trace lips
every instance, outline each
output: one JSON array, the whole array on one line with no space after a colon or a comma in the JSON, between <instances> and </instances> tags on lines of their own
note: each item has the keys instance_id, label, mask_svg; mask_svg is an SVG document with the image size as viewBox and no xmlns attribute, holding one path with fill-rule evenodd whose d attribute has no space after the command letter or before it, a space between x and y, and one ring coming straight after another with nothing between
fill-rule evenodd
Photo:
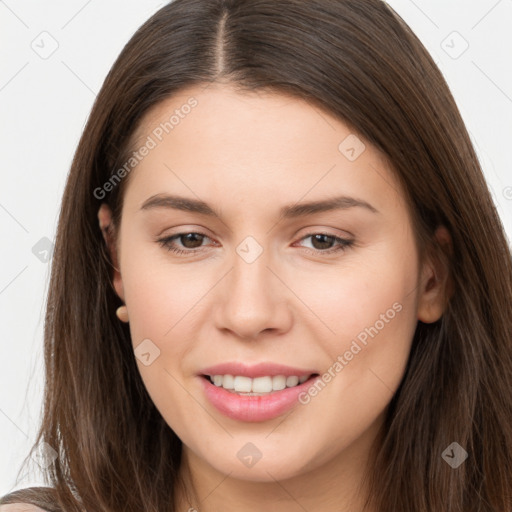
<instances>
[{"instance_id":1,"label":"lips","mask_svg":"<svg viewBox=\"0 0 512 512\"><path fill-rule=\"evenodd\" d=\"M206 398L221 413L233 419L248 422L256 422L268 420L282 415L298 403L298 396L313 384L319 376L315 369L295 368L278 364L265 363L249 366L237 362L221 364L203 369L199 375Z\"/></svg>"}]
</instances>

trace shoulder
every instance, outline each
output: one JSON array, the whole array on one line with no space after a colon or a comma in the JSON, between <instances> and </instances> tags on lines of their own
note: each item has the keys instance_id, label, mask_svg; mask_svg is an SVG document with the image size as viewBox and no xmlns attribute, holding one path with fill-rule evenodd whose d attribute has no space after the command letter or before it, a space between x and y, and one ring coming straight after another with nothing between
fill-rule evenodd
<instances>
[{"instance_id":1,"label":"shoulder","mask_svg":"<svg viewBox=\"0 0 512 512\"><path fill-rule=\"evenodd\" d=\"M44 510L34 505L26 503L12 503L10 504L0 505L0 512L45 512Z\"/></svg>"},{"instance_id":2,"label":"shoulder","mask_svg":"<svg viewBox=\"0 0 512 512\"><path fill-rule=\"evenodd\" d=\"M0 512L62 512L60 507L57 505L58 501L55 489L48 487L29 487L31 488L20 489L0 497Z\"/></svg>"}]
</instances>

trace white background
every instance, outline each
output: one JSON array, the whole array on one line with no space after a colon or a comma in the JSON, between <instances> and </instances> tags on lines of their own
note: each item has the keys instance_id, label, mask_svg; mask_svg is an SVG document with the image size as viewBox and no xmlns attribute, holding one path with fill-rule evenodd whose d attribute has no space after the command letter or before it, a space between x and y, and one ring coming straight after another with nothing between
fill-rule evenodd
<instances>
[{"instance_id":1,"label":"white background","mask_svg":"<svg viewBox=\"0 0 512 512\"><path fill-rule=\"evenodd\" d=\"M42 344L44 311L50 265L44 261L44 237L53 242L63 188L74 151L95 97L111 65L135 30L164 3L158 0L46 0L0 0L0 31L2 35L0 77L0 226L1 236L0 301L0 496L15 489L43 483L40 475L23 475L16 485L15 476L32 442L39 422L43 380ZM474 141L498 210L510 240L512 236L512 173L509 153L512 140L512 0L394 0L388 2L406 21L423 42L445 75ZM47 51L58 44L56 52L44 59L34 50ZM32 249L38 243L43 244L39 258ZM457 57L467 43L469 48Z\"/></svg>"}]
</instances>

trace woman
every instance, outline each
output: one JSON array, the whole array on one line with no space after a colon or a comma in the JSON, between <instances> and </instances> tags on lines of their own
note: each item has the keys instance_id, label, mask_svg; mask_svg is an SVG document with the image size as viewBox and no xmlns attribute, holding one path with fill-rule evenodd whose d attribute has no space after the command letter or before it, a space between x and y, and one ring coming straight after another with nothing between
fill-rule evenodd
<instances>
[{"instance_id":1,"label":"woman","mask_svg":"<svg viewBox=\"0 0 512 512\"><path fill-rule=\"evenodd\" d=\"M265 510L492 512L512 511L512 345L512 270L510 250L468 134L444 79L421 43L392 9L380 0L244 1L176 0L156 13L130 40L106 79L79 144L65 190L55 247L45 329L46 389L43 420L37 442L56 451L46 470L49 487L12 492L0 504L31 504L45 510L160 511Z\"/></svg>"}]
</instances>

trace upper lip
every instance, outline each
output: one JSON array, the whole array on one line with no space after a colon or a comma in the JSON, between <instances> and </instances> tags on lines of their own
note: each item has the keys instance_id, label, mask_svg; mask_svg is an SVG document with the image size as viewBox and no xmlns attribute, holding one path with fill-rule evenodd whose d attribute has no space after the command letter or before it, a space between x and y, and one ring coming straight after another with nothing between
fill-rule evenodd
<instances>
[{"instance_id":1,"label":"upper lip","mask_svg":"<svg viewBox=\"0 0 512 512\"><path fill-rule=\"evenodd\" d=\"M200 374L209 376L218 375L224 375L243 376L253 378L267 376L275 376L280 375L287 376L309 376L316 373L316 370L305 368L296 368L280 364L268 362L264 362L253 365L249 365L239 362L227 362L202 369Z\"/></svg>"}]
</instances>

